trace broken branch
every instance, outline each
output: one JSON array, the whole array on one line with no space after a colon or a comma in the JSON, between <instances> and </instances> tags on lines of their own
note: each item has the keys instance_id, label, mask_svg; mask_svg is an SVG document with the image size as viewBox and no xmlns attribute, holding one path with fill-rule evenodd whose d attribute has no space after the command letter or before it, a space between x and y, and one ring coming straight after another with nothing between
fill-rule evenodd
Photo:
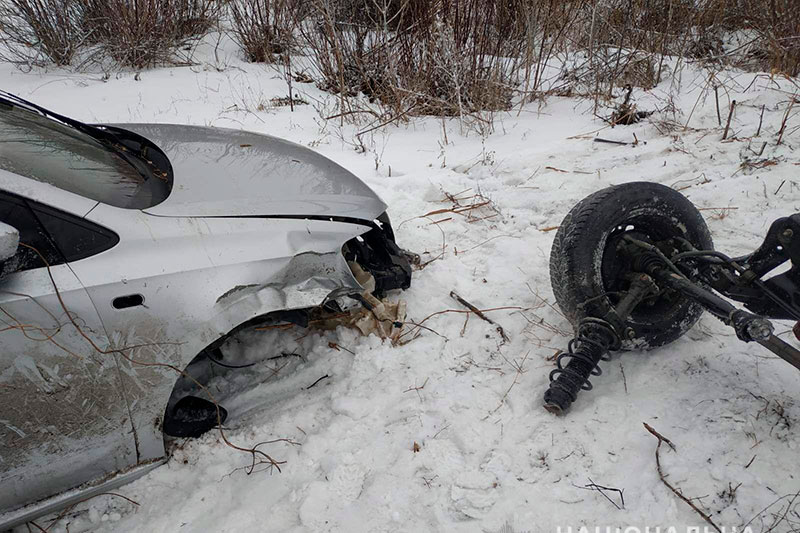
<instances>
[{"instance_id":1,"label":"broken branch","mask_svg":"<svg viewBox=\"0 0 800 533\"><path fill-rule=\"evenodd\" d=\"M683 495L681 491L673 486L667 481L662 469L660 461L660 450L662 443L666 443L675 452L676 448L672 442L646 423L643 423L645 429L658 439L658 444L655 453L657 469L658 474L663 484L688 505L709 524L719 533L723 532L712 520L709 515L698 508L690 499Z\"/></svg>"},{"instance_id":2,"label":"broken branch","mask_svg":"<svg viewBox=\"0 0 800 533\"><path fill-rule=\"evenodd\" d=\"M509 339L501 326L490 319L479 309L470 303L465 300L452 290L449 295L460 303L466 307L480 318L485 321L497 327L495 328L501 336L504 342L509 342Z\"/></svg>"}]
</instances>

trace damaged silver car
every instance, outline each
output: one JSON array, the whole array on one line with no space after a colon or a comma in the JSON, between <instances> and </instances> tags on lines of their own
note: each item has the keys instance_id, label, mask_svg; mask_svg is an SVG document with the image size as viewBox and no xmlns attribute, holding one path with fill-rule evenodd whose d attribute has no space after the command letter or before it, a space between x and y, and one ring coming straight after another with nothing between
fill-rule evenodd
<instances>
[{"instance_id":1,"label":"damaged silver car","mask_svg":"<svg viewBox=\"0 0 800 533\"><path fill-rule=\"evenodd\" d=\"M133 480L165 460L164 435L196 435L214 426L218 418L202 416L206 406L201 398L170 399L179 374L198 355L218 353L220 344L238 329L261 324L287 322L304 325L312 312L345 310L361 304L363 288L354 277L352 264L372 275L376 294L409 287L411 270L407 257L397 246L383 203L366 184L342 167L304 147L269 136L217 128L156 124L87 125L4 92L0 93L0 406L0 531Z\"/></svg>"}]
</instances>

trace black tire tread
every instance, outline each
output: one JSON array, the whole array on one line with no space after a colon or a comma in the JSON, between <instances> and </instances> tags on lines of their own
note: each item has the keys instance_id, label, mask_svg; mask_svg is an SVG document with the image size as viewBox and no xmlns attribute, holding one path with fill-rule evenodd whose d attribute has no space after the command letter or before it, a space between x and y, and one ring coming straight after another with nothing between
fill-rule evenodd
<instances>
[{"instance_id":1,"label":"black tire tread","mask_svg":"<svg viewBox=\"0 0 800 533\"><path fill-rule=\"evenodd\" d=\"M574 240L575 235L579 235L586 231L586 227L595 217L598 207L604 203L607 198L615 194L615 188L610 187L596 192L584 198L571 209L563 220L557 231L550 254L549 267L551 282L557 304L570 322L576 325L579 318L577 309L578 303L575 298L575 278L568 273L572 271L574 257L566 252L570 242ZM556 284L554 280L562 281Z\"/></svg>"}]
</instances>

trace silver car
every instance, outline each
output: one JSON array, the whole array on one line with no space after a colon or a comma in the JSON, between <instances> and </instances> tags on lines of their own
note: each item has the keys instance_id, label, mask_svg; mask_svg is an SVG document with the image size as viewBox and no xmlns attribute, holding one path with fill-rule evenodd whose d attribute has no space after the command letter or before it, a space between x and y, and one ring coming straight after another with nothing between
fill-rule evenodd
<instances>
[{"instance_id":1,"label":"silver car","mask_svg":"<svg viewBox=\"0 0 800 533\"><path fill-rule=\"evenodd\" d=\"M304 325L313 309L344 310L361 304L363 290L350 268L354 262L374 277L376 294L409 287L411 268L404 253L396 246L384 203L355 175L311 150L277 138L241 131L163 124L86 125L4 92L0 92L0 473L0 531L135 479L165 461L164 433L192 437L217 425L216 411L202 398L171 399L179 374L165 365L184 370L194 358L220 356L219 345L234 332L253 325L286 322Z\"/></svg>"}]
</instances>

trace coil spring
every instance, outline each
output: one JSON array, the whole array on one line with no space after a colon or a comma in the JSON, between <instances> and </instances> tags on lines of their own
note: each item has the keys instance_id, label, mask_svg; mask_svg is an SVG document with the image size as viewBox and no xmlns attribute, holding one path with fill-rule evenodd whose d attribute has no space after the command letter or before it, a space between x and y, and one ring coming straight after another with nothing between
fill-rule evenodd
<instances>
[{"instance_id":1,"label":"coil spring","mask_svg":"<svg viewBox=\"0 0 800 533\"><path fill-rule=\"evenodd\" d=\"M579 322L577 334L568 344L568 350L557 357L556 362L557 368L551 371L549 376L550 385L544 396L545 407L550 411L558 413L565 411L575 401L580 390L589 390L593 388L589 377L602 375L602 370L599 366L599 361L606 361L610 359L610 351L619 350L621 343L620 338L611 325L603 319L588 317ZM565 359L569 359L565 366Z\"/></svg>"}]
</instances>

